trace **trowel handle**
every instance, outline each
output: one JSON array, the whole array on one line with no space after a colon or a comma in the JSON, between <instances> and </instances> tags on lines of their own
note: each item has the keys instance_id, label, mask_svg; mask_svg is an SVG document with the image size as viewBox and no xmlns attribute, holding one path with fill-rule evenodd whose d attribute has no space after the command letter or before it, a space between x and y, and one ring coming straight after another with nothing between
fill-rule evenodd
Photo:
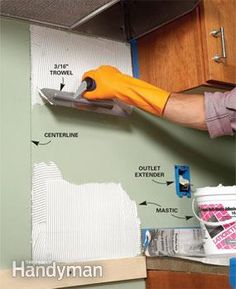
<instances>
[{"instance_id":1,"label":"trowel handle","mask_svg":"<svg viewBox=\"0 0 236 289\"><path fill-rule=\"evenodd\" d=\"M81 99L81 97L76 100L77 107L79 103L82 105L89 105L96 106L102 108L109 109L113 109L114 104L113 100L97 100L99 101L93 100L89 100L82 97ZM83 84L85 81L86 85L86 89L85 91L85 86L81 89L83 89L83 93L86 91L92 91L96 89L96 83L94 79L90 77L87 77L83 79ZM79 95L82 95L81 90L79 91Z\"/></svg>"},{"instance_id":2,"label":"trowel handle","mask_svg":"<svg viewBox=\"0 0 236 289\"><path fill-rule=\"evenodd\" d=\"M87 85L87 91L92 91L96 89L96 84L95 80L89 77L87 77L82 80L85 81Z\"/></svg>"}]
</instances>

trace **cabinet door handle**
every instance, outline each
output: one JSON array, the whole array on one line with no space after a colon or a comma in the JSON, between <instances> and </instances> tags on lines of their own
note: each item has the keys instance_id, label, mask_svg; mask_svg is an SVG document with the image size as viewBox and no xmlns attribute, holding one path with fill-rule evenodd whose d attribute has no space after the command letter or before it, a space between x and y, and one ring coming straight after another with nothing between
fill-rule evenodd
<instances>
[{"instance_id":1,"label":"cabinet door handle","mask_svg":"<svg viewBox=\"0 0 236 289\"><path fill-rule=\"evenodd\" d=\"M218 38L220 36L221 41L221 45L222 49L221 55L217 54L212 58L214 61L218 63L221 62L222 59L226 59L227 57L226 53L225 40L224 28L222 25L219 30L212 30L210 33L213 37Z\"/></svg>"}]
</instances>

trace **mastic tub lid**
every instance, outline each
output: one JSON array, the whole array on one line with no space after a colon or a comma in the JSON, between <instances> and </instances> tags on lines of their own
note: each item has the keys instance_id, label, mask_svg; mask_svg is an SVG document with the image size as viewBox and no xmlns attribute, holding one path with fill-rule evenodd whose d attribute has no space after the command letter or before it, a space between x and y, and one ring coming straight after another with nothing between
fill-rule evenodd
<instances>
[{"instance_id":1,"label":"mastic tub lid","mask_svg":"<svg viewBox=\"0 0 236 289\"><path fill-rule=\"evenodd\" d=\"M232 186L224 186L220 184L216 187L209 187L197 188L196 192L194 193L194 197L205 196L209 195L224 194L230 195L231 194L236 194L236 185Z\"/></svg>"}]
</instances>

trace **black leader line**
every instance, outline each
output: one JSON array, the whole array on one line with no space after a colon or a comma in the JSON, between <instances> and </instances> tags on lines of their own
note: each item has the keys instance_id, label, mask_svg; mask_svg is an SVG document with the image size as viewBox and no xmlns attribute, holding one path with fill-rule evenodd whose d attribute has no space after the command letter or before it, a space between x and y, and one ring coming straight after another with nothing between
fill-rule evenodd
<instances>
[{"instance_id":1,"label":"black leader line","mask_svg":"<svg viewBox=\"0 0 236 289\"><path fill-rule=\"evenodd\" d=\"M160 181L152 180L154 182L158 184L163 184L168 186L174 183L174 181L158 182Z\"/></svg>"},{"instance_id":2,"label":"black leader line","mask_svg":"<svg viewBox=\"0 0 236 289\"><path fill-rule=\"evenodd\" d=\"M49 145L47 144L51 143L52 140L49 141L45 143L41 143L38 141L31 140L33 141L30 141L36 145L36 146L43 145Z\"/></svg>"},{"instance_id":3,"label":"black leader line","mask_svg":"<svg viewBox=\"0 0 236 289\"><path fill-rule=\"evenodd\" d=\"M162 206L154 202L149 202L145 201L141 203L138 205L143 205L147 206L148 204L155 205L159 207L160 207Z\"/></svg>"},{"instance_id":4,"label":"black leader line","mask_svg":"<svg viewBox=\"0 0 236 289\"><path fill-rule=\"evenodd\" d=\"M187 221L192 218L194 217L192 216L185 216L183 217L177 216L173 214L170 215L172 216L179 219L185 219Z\"/></svg>"}]
</instances>

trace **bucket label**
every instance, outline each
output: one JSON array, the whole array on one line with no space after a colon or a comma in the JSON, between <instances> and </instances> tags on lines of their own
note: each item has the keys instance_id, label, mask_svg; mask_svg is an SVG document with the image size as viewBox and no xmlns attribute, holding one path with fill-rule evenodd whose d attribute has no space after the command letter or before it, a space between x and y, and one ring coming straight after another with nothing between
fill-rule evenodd
<instances>
[{"instance_id":1,"label":"bucket label","mask_svg":"<svg viewBox=\"0 0 236 289\"><path fill-rule=\"evenodd\" d=\"M213 242L219 250L220 249L236 249L236 222L233 220L234 212L236 208L224 207L223 204L206 204L208 205L203 205L199 206L201 217L204 221L213 222L221 222L232 219L232 223L227 224L223 225L219 224L220 225L216 227L210 226L205 226Z\"/></svg>"}]
</instances>

